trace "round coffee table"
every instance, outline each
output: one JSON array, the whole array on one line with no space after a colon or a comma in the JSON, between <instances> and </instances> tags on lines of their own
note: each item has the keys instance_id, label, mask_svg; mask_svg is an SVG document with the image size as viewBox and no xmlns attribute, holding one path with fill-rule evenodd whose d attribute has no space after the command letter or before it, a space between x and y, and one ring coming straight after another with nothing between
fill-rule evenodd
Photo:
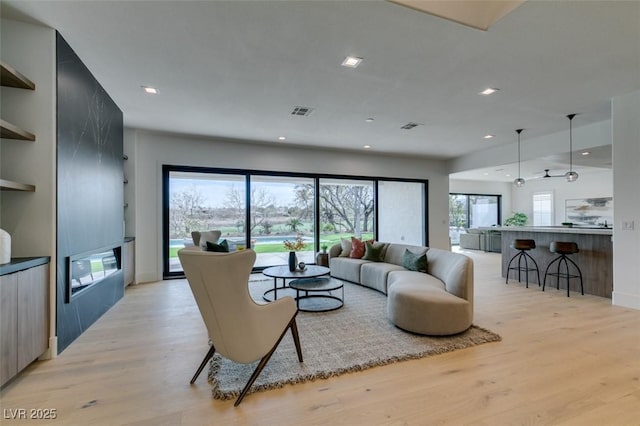
<instances>
[{"instance_id":1,"label":"round coffee table","mask_svg":"<svg viewBox=\"0 0 640 426\"><path fill-rule=\"evenodd\" d=\"M318 277L314 278L306 278L293 280L289 283L289 287L296 290L296 303L299 311L308 312L324 312L336 310L340 308L344 305L344 285L342 281L331 277ZM328 299L331 303L321 303L319 307L315 304L311 303L309 307L301 307L299 303L303 300L311 301L314 299ZM334 296L331 292L337 290L341 290L341 296ZM304 292L304 295L300 295L300 292ZM327 294L317 294L319 293L329 293Z\"/></svg>"},{"instance_id":2,"label":"round coffee table","mask_svg":"<svg viewBox=\"0 0 640 426\"><path fill-rule=\"evenodd\" d=\"M277 294L278 290L283 290L289 288L286 284L286 279L293 280L307 278L313 278L330 274L330 269L327 267L315 265L309 265L303 270L296 269L295 271L290 271L288 266L277 266L266 268L261 272L266 276L274 278L274 288L264 292L263 297L265 301L270 302L277 299ZM282 279L282 286L278 288L277 283L277 279ZM268 295L273 292L273 299L269 299Z\"/></svg>"}]
</instances>

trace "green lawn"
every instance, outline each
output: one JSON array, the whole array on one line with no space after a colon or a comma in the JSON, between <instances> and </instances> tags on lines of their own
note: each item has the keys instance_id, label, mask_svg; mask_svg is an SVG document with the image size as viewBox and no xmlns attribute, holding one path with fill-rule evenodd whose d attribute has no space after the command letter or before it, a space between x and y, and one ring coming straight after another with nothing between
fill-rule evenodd
<instances>
[{"instance_id":1,"label":"green lawn","mask_svg":"<svg viewBox=\"0 0 640 426\"><path fill-rule=\"evenodd\" d=\"M282 243L271 243L269 244L259 244L252 248L257 252L255 253L270 253L289 252ZM340 242L340 238L350 238L353 234L346 233L341 234L323 235L319 245L327 244L328 248ZM177 252L180 248L172 247L169 254L169 258L177 258ZM308 244L306 249L303 251L314 251L313 244ZM372 234L363 234L363 238L372 238Z\"/></svg>"}]
</instances>

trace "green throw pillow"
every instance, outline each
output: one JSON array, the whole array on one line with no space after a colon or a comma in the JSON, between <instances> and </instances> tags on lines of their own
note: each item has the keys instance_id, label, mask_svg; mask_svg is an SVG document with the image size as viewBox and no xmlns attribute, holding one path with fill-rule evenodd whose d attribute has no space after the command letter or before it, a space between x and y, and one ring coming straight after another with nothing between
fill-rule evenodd
<instances>
[{"instance_id":1,"label":"green throw pillow","mask_svg":"<svg viewBox=\"0 0 640 426\"><path fill-rule=\"evenodd\" d=\"M403 267L407 269L412 271L427 272L427 257L426 253L422 255L415 254L406 248L403 257Z\"/></svg>"},{"instance_id":2,"label":"green throw pillow","mask_svg":"<svg viewBox=\"0 0 640 426\"><path fill-rule=\"evenodd\" d=\"M215 252L229 252L229 247L228 243L226 239L224 239L217 244L209 241L206 241L206 251Z\"/></svg>"},{"instance_id":3,"label":"green throw pillow","mask_svg":"<svg viewBox=\"0 0 640 426\"><path fill-rule=\"evenodd\" d=\"M384 243L372 243L366 240L365 245L365 253L362 259L377 262L383 261L383 251L385 247Z\"/></svg>"}]
</instances>

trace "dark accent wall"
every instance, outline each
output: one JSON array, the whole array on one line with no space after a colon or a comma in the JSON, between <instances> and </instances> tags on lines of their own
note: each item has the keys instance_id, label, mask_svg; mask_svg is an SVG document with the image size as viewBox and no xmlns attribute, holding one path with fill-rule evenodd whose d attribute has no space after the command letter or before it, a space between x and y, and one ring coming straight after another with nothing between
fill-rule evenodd
<instances>
[{"instance_id":1,"label":"dark accent wall","mask_svg":"<svg viewBox=\"0 0 640 426\"><path fill-rule=\"evenodd\" d=\"M124 279L122 271L113 274L69 300L67 296L69 256L122 245L124 229L123 190L123 117L122 112L59 33L56 34L57 76L57 321L58 353L63 350L124 295Z\"/></svg>"}]
</instances>

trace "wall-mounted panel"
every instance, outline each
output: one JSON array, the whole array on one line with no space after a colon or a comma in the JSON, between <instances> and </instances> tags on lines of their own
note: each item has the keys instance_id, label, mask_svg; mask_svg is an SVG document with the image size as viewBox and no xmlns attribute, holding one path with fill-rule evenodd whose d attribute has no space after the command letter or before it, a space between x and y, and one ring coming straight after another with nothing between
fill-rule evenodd
<instances>
[{"instance_id":1,"label":"wall-mounted panel","mask_svg":"<svg viewBox=\"0 0 640 426\"><path fill-rule=\"evenodd\" d=\"M58 198L57 219L58 232L57 245L57 328L59 353L123 296L123 274L121 270L110 275L77 297L66 299L69 273L69 257L107 247L121 246L123 242L123 117L122 112L59 33L56 38L57 60L57 194Z\"/></svg>"}]
</instances>

